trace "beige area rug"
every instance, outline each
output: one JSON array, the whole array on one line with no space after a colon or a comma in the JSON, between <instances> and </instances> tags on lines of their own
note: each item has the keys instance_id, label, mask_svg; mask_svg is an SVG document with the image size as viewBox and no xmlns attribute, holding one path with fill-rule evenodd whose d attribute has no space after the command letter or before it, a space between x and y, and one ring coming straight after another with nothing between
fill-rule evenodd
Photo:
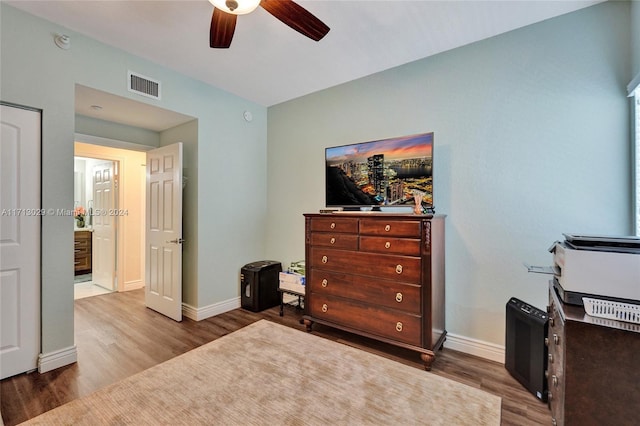
<instances>
[{"instance_id":1,"label":"beige area rug","mask_svg":"<svg viewBox=\"0 0 640 426\"><path fill-rule=\"evenodd\" d=\"M391 360L298 330L262 320L84 397L45 413L24 424L57 425L358 425L500 425L501 398L488 393Z\"/></svg>"}]
</instances>

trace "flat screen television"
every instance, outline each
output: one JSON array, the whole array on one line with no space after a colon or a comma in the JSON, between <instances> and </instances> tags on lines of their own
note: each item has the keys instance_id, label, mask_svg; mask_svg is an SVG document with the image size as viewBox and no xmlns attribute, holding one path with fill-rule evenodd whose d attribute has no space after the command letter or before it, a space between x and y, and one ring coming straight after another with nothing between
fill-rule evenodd
<instances>
[{"instance_id":1,"label":"flat screen television","mask_svg":"<svg viewBox=\"0 0 640 426\"><path fill-rule=\"evenodd\" d=\"M418 190L424 193L422 205L426 207L433 207L433 132L325 148L326 169L325 178L326 206L353 209L365 207L414 205L413 190Z\"/></svg>"}]
</instances>

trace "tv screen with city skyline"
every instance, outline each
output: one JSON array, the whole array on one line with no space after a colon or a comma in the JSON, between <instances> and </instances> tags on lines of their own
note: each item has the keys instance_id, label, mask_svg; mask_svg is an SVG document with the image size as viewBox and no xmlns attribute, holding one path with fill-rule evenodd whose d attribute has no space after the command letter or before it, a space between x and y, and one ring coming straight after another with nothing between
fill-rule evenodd
<instances>
[{"instance_id":1,"label":"tv screen with city skyline","mask_svg":"<svg viewBox=\"0 0 640 426\"><path fill-rule=\"evenodd\" d=\"M414 205L413 190L424 192L423 205L433 207L433 132L413 135L325 148L326 174L326 207L345 207L393 206Z\"/></svg>"}]
</instances>

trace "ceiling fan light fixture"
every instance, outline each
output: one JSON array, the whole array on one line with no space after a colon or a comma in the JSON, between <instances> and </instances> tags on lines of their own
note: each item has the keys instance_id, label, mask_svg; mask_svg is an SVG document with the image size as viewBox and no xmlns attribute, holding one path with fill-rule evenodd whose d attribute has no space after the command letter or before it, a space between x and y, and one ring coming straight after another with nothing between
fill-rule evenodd
<instances>
[{"instance_id":1,"label":"ceiling fan light fixture","mask_svg":"<svg viewBox=\"0 0 640 426\"><path fill-rule=\"evenodd\" d=\"M255 10L259 5L261 0L208 0L214 7L219 9L224 12L236 15L240 15L247 14Z\"/></svg>"}]
</instances>

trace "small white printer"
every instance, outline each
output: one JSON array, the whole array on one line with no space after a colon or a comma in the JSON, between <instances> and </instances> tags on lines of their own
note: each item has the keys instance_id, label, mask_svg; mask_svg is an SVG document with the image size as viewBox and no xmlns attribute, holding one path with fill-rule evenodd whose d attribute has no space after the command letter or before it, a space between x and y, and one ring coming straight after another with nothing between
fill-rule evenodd
<instances>
[{"instance_id":1,"label":"small white printer","mask_svg":"<svg viewBox=\"0 0 640 426\"><path fill-rule=\"evenodd\" d=\"M592 297L640 304L640 238L630 237L580 236L565 233L565 242L555 242L549 250L553 255L554 285L565 303L583 305L582 297Z\"/></svg>"}]
</instances>

